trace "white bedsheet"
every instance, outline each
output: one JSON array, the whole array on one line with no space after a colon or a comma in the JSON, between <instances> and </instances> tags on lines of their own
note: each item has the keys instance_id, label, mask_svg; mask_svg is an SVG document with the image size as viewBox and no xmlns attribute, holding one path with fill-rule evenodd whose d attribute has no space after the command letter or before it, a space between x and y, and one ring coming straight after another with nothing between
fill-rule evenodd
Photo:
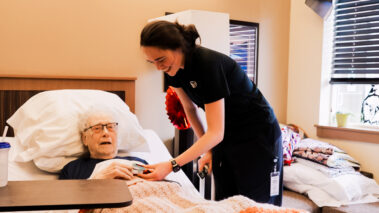
<instances>
[{"instance_id":1,"label":"white bedsheet","mask_svg":"<svg viewBox=\"0 0 379 213\"><path fill-rule=\"evenodd\" d=\"M339 207L342 205L346 205L363 203L378 202L379 200L379 187L374 180L368 178L358 173L341 175L331 178L314 168L298 163L294 163L289 166L284 166L284 173L283 182L284 186L292 190L303 194L307 194L310 199L317 205L320 207L327 206Z\"/></svg>"},{"instance_id":2,"label":"white bedsheet","mask_svg":"<svg viewBox=\"0 0 379 213\"><path fill-rule=\"evenodd\" d=\"M146 134L145 135L148 140L150 151L149 153L145 152L131 152L127 155L139 157L146 160L149 164L152 164L164 161L169 161L172 157L167 149L161 140L155 132L151 130L144 130ZM166 179L175 181L180 183L182 187L186 188L189 192L194 193L199 193L192 183L187 177L183 171L180 171L176 173L170 173L166 178Z\"/></svg>"},{"instance_id":3,"label":"white bedsheet","mask_svg":"<svg viewBox=\"0 0 379 213\"><path fill-rule=\"evenodd\" d=\"M12 137L8 137L4 140L12 145L9 154L8 176L8 180L12 181L19 180L50 180L58 178L58 174L48 173L41 170L36 167L32 161L26 162L15 162L14 157L22 148L16 139ZM162 141L158 136L153 130L144 130L144 134L148 140L148 144L151 152L137 152L119 153L119 155L126 156L126 155L139 157L146 160L150 164L158 163L159 162L168 160L172 157L165 146ZM188 193L199 194L199 193L184 173L183 171L180 171L176 173L171 173L165 178L173 181L179 182L181 185ZM65 212L76 212L78 211L73 211L62 211Z\"/></svg>"}]
</instances>

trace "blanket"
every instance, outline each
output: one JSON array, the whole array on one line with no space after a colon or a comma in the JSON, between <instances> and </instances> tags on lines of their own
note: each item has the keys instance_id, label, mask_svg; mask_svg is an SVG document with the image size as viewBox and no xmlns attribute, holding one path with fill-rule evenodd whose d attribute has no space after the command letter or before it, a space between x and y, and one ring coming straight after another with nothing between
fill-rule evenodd
<instances>
[{"instance_id":1,"label":"blanket","mask_svg":"<svg viewBox=\"0 0 379 213\"><path fill-rule=\"evenodd\" d=\"M240 212L244 213L261 212L265 212L280 213L284 212L289 213L298 213L307 212L304 210L289 209L268 204L263 204L257 203L247 197L241 196L234 196L221 201L214 201L206 200L199 195L191 193L187 193L180 185L174 182L160 181L148 181L140 179L129 181L127 181L130 190L133 197L133 202L131 206L120 208L115 208L97 209L89 210L89 212L100 213L117 213L121 212L125 213L130 212L187 212L191 212L195 213L200 212L213 212L221 213Z\"/></svg>"}]
</instances>

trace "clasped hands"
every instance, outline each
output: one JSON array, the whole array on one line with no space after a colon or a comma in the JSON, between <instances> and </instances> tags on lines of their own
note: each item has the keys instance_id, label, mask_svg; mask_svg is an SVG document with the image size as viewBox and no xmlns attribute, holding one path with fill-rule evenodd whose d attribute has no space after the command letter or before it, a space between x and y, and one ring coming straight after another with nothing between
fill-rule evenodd
<instances>
[{"instance_id":1,"label":"clasped hands","mask_svg":"<svg viewBox=\"0 0 379 213\"><path fill-rule=\"evenodd\" d=\"M153 180L151 181L159 180L163 180L171 171L172 173L172 167L171 163L169 161L165 162L162 162L157 164L149 165L145 165L143 166L151 172L152 173L146 174L139 174L138 176L147 180ZM212 171L212 153L213 152L209 151L203 155L198 161L198 165L199 171L202 171L205 165L208 165L208 173L209 175Z\"/></svg>"},{"instance_id":2,"label":"clasped hands","mask_svg":"<svg viewBox=\"0 0 379 213\"><path fill-rule=\"evenodd\" d=\"M96 168L90 178L91 179L120 179L131 180L134 176L132 171L133 169L132 165L123 163L117 161L113 161L108 165L98 168ZM172 166L170 162L166 161L167 162L163 162L151 165L141 165L146 168L150 173L144 174L140 173L136 175L147 180L161 180L165 178L172 170ZM209 168L208 169L208 173L212 172L212 152L208 152L202 156L198 161L199 167L199 171L202 171L204 166L207 164Z\"/></svg>"}]
</instances>

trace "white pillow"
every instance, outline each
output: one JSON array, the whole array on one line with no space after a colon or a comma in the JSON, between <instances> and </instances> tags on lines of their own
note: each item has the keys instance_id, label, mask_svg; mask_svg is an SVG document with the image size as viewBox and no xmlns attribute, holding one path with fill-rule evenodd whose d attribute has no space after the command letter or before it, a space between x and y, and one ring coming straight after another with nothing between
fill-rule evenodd
<instances>
[{"instance_id":1,"label":"white pillow","mask_svg":"<svg viewBox=\"0 0 379 213\"><path fill-rule=\"evenodd\" d=\"M96 107L100 106L110 110L118 120L119 124L118 133L118 148L124 150L149 151L145 138L143 135L143 130L134 114L130 112L129 107L116 94L98 90L53 90L40 93L32 97L17 110L7 121L13 128L15 132L15 136L22 145L24 150L17 154L14 160L18 162L25 162L33 160L37 167L43 170L51 172L58 172L62 169L64 165L78 157L84 152L84 148L81 142L78 126L80 114L84 113L92 107Z\"/></svg>"}]
</instances>

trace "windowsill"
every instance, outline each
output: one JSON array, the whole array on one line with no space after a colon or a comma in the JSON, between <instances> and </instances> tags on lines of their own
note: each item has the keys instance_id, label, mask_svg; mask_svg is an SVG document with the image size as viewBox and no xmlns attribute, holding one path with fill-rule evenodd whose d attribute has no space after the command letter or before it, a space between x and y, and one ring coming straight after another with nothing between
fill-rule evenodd
<instances>
[{"instance_id":1,"label":"windowsill","mask_svg":"<svg viewBox=\"0 0 379 213\"><path fill-rule=\"evenodd\" d=\"M317 129L317 136L322 138L341 139L354 141L358 141L375 143L379 144L379 130L366 128L365 129L361 128L338 127L328 126L318 125L314 125Z\"/></svg>"}]
</instances>

